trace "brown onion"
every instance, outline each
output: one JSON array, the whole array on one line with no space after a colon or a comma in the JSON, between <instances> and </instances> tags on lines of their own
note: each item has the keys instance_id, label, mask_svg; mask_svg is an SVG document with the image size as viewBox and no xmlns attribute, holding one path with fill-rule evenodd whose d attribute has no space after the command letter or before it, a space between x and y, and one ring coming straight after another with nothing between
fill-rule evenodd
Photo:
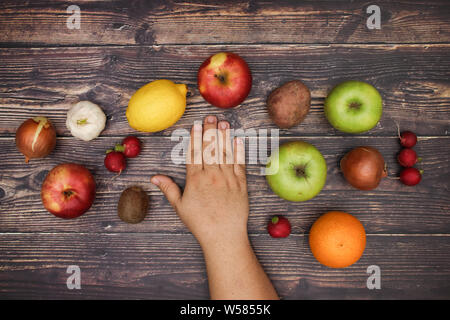
<instances>
[{"instance_id":1,"label":"brown onion","mask_svg":"<svg viewBox=\"0 0 450 320\"><path fill-rule=\"evenodd\" d=\"M349 152L341 159L340 166L346 180L354 187L363 190L371 190L376 188L380 184L381 179L387 176L386 167L383 157L379 151L374 148L366 146L358 147Z\"/></svg>"},{"instance_id":2,"label":"brown onion","mask_svg":"<svg viewBox=\"0 0 450 320\"><path fill-rule=\"evenodd\" d=\"M28 163L29 159L36 158L41 158L50 154L55 147L56 143L56 133L55 129L49 120L44 117L34 117L23 122L16 132L16 145L19 150L25 157L25 162Z\"/></svg>"}]
</instances>

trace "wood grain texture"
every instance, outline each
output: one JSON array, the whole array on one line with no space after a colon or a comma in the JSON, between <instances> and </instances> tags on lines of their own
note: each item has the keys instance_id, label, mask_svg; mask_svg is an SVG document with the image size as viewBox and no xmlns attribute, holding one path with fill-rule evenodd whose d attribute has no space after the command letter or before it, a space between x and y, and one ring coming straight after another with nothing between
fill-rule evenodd
<instances>
[{"instance_id":1,"label":"wood grain texture","mask_svg":"<svg viewBox=\"0 0 450 320\"><path fill-rule=\"evenodd\" d=\"M62 234L46 233L36 234L18 233L14 234L0 234L0 249L8 255L0 255L0 298L29 298L68 299L72 298L157 299L208 299L207 279L201 251L193 236L177 234L168 235L127 233L123 234L70 233ZM319 264L310 253L307 236L295 235L285 239L272 239L267 235L251 235L251 241L257 256L283 299L357 298L363 299L448 298L450 278L450 236L368 236L366 248L361 260L346 269L330 269ZM66 281L69 276L66 272L68 265L78 265L81 270L81 290L67 290ZM369 265L378 265L381 270L381 290L368 290L366 286L368 275L366 271Z\"/></svg>"},{"instance_id":2,"label":"wood grain texture","mask_svg":"<svg viewBox=\"0 0 450 320\"><path fill-rule=\"evenodd\" d=\"M177 164L172 161L172 151L179 142L166 137L140 137L143 142L143 150L139 158L129 160L127 169L117 178L103 166L104 152L122 139L110 137L96 139L88 143L74 138L59 138L55 151L48 158L32 160L28 165L23 162L23 156L17 151L12 138L0 139L0 147L9 157L1 159L0 176L0 232L7 232L112 232L147 232L184 233L188 232L158 189L149 182L151 176L158 173L170 175L183 187L186 170L183 163ZM345 180L340 172L338 164L342 156L354 147L365 145L376 147L384 156L391 177L398 175L400 168L395 159L400 148L397 137L357 137L305 137L304 140L313 144L323 153L328 165L327 184L317 198L301 203L288 202L275 195L270 189L260 171L261 164L249 164L247 170L251 214L249 221L249 232L266 234L266 223L274 213L287 215L293 224L295 233L306 233L317 217L329 210L341 210L349 212L360 218L369 233L450 233L450 158L450 142L448 137L432 138L421 138L414 150L424 159L417 167L424 169L423 181L415 187L408 187L393 179L384 179L377 189L366 192L354 189ZM70 220L55 218L42 207L40 196L42 181L53 166L65 162L76 162L84 165L94 173L97 181L97 198L91 210L81 218ZM142 186L150 195L150 213L142 224L129 225L118 220L116 208L120 193L128 187L135 184ZM300 138L282 138L280 143L295 140ZM173 159L183 162L183 155L177 155ZM258 151L251 149L253 155Z\"/></svg>"},{"instance_id":3,"label":"wood grain texture","mask_svg":"<svg viewBox=\"0 0 450 320\"><path fill-rule=\"evenodd\" d=\"M234 128L276 128L268 116L265 102L269 93L284 82L294 79L301 79L312 91L312 105L310 113L301 124L289 130L282 130L281 135L341 135L327 121L323 113L323 101L332 87L344 80L357 79L371 83L378 88L384 99L384 112L380 123L366 135L397 135L396 121L404 129L414 130L418 135L435 135L448 136L450 132L450 44L440 45L363 45L299 46L281 45L217 46L174 46L94 48L0 49L0 107L0 134L13 135L17 127L26 119L37 114L48 116L55 124L59 135L71 136L65 126L66 113L71 104L79 100L89 100L99 104L105 111L109 120L103 135L111 136L134 133L127 123L125 112L130 96L141 86L153 80L164 78L187 84L190 91L187 110L178 123L167 130L152 135L169 135L176 129L190 127L195 120L212 113L228 119ZM197 89L197 70L203 60L210 55L221 50L227 50L239 53L248 61L253 74L253 87L249 96L240 107L229 110L225 110L211 106L202 98Z\"/></svg>"},{"instance_id":4,"label":"wood grain texture","mask_svg":"<svg viewBox=\"0 0 450 320\"><path fill-rule=\"evenodd\" d=\"M209 114L228 120L235 129L275 129L266 111L265 99L272 90L286 81L300 78L312 91L312 108L304 122L292 129L280 131L281 142L302 139L315 145L324 154L328 167L327 184L317 197L304 203L293 203L281 199L272 192L260 172L261 163L247 165L250 212L248 228L257 256L283 299L450 299L450 44L450 1L376 1L381 9L381 30L368 30L366 25L368 1L229 0L158 1L134 0L101 1L81 0L75 2L81 9L81 30L69 30L66 26L68 1L46 1L4 0L0 7L0 299L71 299L207 299L209 295L204 262L200 247L159 191L148 182L151 175L158 173L169 174L179 185L184 186L185 172L182 156L170 157L176 142L169 139L176 129L189 129L193 122ZM189 89L187 111L176 125L160 133L138 135L145 145L139 158L130 160L126 171L117 178L103 167L104 152L127 135L137 133L126 124L125 111L130 96L142 85L161 77L188 84ZM405 187L396 179L384 179L376 190L366 192L353 189L344 179L338 168L339 159L352 148L363 145L375 146L384 155L391 178L397 176L400 170L395 158L400 149L395 122L404 130L412 130L420 136L415 149L424 160L418 167L424 169L423 181L415 187ZM360 219L368 234L366 251L359 262L345 269L330 269L320 265L309 251L308 232L313 222L323 213L332 209L347 211ZM384 99L383 117L376 127L363 135L349 135L338 132L329 125L323 114L323 100L334 85L352 79L367 81L379 89ZM230 110L217 109L205 102L197 90L196 78L198 67L211 54L225 50L236 52L248 62L253 74L253 87L250 95L240 107ZM64 220L54 217L41 206L40 185L52 167L65 161L84 164L96 176L97 197L90 211L78 219ZM48 157L25 164L14 143L14 132L23 121L35 115L47 115L56 126L59 135L56 150ZM73 138L65 127L66 111L78 100L89 100L99 104L108 116L107 126L101 137L88 143ZM128 225L117 218L116 207L121 191L134 184L142 186L150 196L150 212L141 224ZM291 236L285 239L271 239L266 232L267 221L274 214L286 214L294 227ZM368 265L377 265L381 268L382 290L367 290L366 285ZM68 265L79 265L82 272L82 290L67 290Z\"/></svg>"},{"instance_id":5,"label":"wood grain texture","mask_svg":"<svg viewBox=\"0 0 450 320\"><path fill-rule=\"evenodd\" d=\"M67 29L66 22L70 15L66 11L69 5L74 4L66 1L19 1L7 0L0 3L0 44L4 46L19 45L109 45L198 44L301 43L425 43L448 42L450 38L449 14L450 6L449 1L422 1L402 2L383 0L376 1L381 10L381 30L369 30L366 26L366 20L370 15L365 11L370 4L366 1L298 1L292 0L274 1L252 0L212 1L206 0L186 1L144 0L92 1L80 0L75 3L81 8L81 29Z\"/></svg>"}]
</instances>

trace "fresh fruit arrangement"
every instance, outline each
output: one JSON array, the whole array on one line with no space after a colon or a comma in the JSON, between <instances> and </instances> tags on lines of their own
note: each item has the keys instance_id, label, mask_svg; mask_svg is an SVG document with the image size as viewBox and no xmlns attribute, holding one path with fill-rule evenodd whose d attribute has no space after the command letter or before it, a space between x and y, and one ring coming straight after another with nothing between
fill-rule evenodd
<instances>
[{"instance_id":1,"label":"fresh fruit arrangement","mask_svg":"<svg viewBox=\"0 0 450 320\"><path fill-rule=\"evenodd\" d=\"M283 144L270 157L266 167L266 180L273 192L283 199L296 202L309 200L318 195L324 186L327 178L327 164L321 153L315 146L303 141L292 141ZM332 211L323 215L314 222L309 235L309 244L313 255L321 264L333 268L342 268L351 265L360 259L365 248L366 238L364 227L356 217L342 211ZM381 118L383 106L381 94L371 85L361 81L345 81L334 87L325 99L324 106L325 117L334 128L343 132L355 134L365 132L375 127ZM136 91L129 101L126 114L129 125L136 130L144 132L157 132L168 128L176 123L185 112L187 89L185 84L177 84L169 80L162 79L150 82ZM233 108L242 103L250 92L252 85L252 75L249 67L243 58L232 52L219 52L209 57L200 65L197 76L198 89L203 98L211 104L220 108ZM92 205L95 198L96 186L94 178L88 169L79 164L66 163L55 166L47 175L42 185L41 196L44 207L55 216L67 219L82 216ZM268 115L279 128L288 129L301 123L310 111L311 91L301 80L293 80L285 83L271 92L266 101ZM387 176L386 164L381 153L373 147L361 146L350 151L340 160L340 168L346 180L354 187L361 190L372 190L378 187L382 179ZM16 145L26 160L47 157L56 146L56 130L46 117L36 117L26 120L16 131ZM66 124L72 135L85 141L89 141L99 136L106 126L106 116L99 106L89 101L79 101L68 110ZM127 223L139 223L145 219L149 205L148 194L136 185L123 190L117 208L118 218ZM423 172L413 167L420 160L413 148L417 142L417 137L412 131L405 131L398 135L403 148L396 159L404 167L398 179L407 186L419 184ZM125 170L128 159L138 157L142 150L141 140L134 136L127 136L121 143L108 150L103 163L108 170L119 174ZM287 218L279 215L272 217L266 227L272 238L287 238L291 232L291 224Z\"/></svg>"}]
</instances>

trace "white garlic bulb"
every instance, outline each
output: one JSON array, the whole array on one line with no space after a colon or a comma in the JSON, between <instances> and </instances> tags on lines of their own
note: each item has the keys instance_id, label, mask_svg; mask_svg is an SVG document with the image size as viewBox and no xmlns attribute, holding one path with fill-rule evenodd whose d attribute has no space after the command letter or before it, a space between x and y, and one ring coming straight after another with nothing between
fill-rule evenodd
<instances>
[{"instance_id":1,"label":"white garlic bulb","mask_svg":"<svg viewBox=\"0 0 450 320\"><path fill-rule=\"evenodd\" d=\"M74 105L70 108L67 114L66 126L70 131L73 136L85 141L89 141L99 136L105 127L106 121L106 117L104 113L101 108L97 105L89 101L80 101Z\"/></svg>"}]
</instances>

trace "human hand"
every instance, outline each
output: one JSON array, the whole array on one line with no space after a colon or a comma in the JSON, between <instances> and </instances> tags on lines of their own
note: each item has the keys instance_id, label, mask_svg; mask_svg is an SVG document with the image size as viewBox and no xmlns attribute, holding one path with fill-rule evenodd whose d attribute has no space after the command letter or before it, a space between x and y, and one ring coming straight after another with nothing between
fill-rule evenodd
<instances>
[{"instance_id":1,"label":"human hand","mask_svg":"<svg viewBox=\"0 0 450 320\"><path fill-rule=\"evenodd\" d=\"M232 142L230 136L230 124L225 121L217 121L216 116L209 116L205 118L204 125L196 124L192 128L186 164L186 184L183 194L171 178L161 175L152 176L151 182L159 187L184 223L197 239L203 249L213 247L217 249L244 243L248 243L247 226L249 207L245 169L245 149L241 139L235 138L233 142L235 148L231 147Z\"/></svg>"}]
</instances>

